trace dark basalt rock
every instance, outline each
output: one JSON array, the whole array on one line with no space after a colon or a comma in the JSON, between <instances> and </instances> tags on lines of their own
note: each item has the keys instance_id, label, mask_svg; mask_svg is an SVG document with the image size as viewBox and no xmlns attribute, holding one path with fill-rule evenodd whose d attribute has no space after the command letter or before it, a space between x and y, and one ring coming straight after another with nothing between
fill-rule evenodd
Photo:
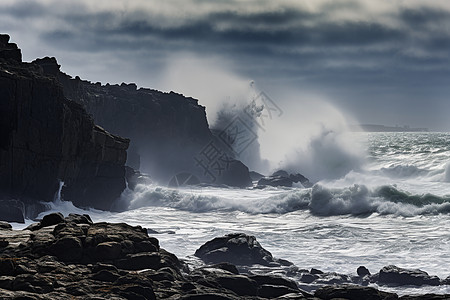
<instances>
[{"instance_id":1,"label":"dark basalt rock","mask_svg":"<svg viewBox=\"0 0 450 300\"><path fill-rule=\"evenodd\" d=\"M280 266L281 264L279 260L273 258L271 253L265 249L259 244L254 236L249 236L243 233L235 233L233 234L229 234L223 237L216 238L204 244L195 252L195 256L200 258L207 263L219 263L226 262L238 265L252 265L257 264L267 266ZM287 265L292 263L285 261Z\"/></svg>"},{"instance_id":2,"label":"dark basalt rock","mask_svg":"<svg viewBox=\"0 0 450 300\"><path fill-rule=\"evenodd\" d=\"M443 299L447 300L450 299L450 296L448 295L429 294L423 294L425 295L420 295L412 296L408 295L400 297L399 299L404 300L445 300Z\"/></svg>"},{"instance_id":3,"label":"dark basalt rock","mask_svg":"<svg viewBox=\"0 0 450 300\"><path fill-rule=\"evenodd\" d=\"M248 187L252 185L252 179L250 178L249 171L248 167L244 165L241 161L233 159L227 162L228 164L223 171L220 177L218 177L217 183L224 184L229 186L243 188Z\"/></svg>"},{"instance_id":4,"label":"dark basalt rock","mask_svg":"<svg viewBox=\"0 0 450 300\"><path fill-rule=\"evenodd\" d=\"M8 44L9 37L3 35L0 41L0 123L0 190L9 198L17 199L25 203L25 206L42 201L53 201L61 179L64 183L63 195L65 200L72 201L75 205L107 210L125 188L125 171L124 166L129 140L112 135L94 124L92 119L81 105L66 98L60 84L53 78L43 72L55 72L50 63L43 66L32 63L22 63L19 56L20 52L15 44ZM13 215L19 215L16 210Z\"/></svg>"},{"instance_id":5,"label":"dark basalt rock","mask_svg":"<svg viewBox=\"0 0 450 300\"><path fill-rule=\"evenodd\" d=\"M18 62L22 62L22 56L21 51L17 46L15 43L9 43L10 37L9 35L1 34L0 35L0 59L17 61Z\"/></svg>"},{"instance_id":6,"label":"dark basalt rock","mask_svg":"<svg viewBox=\"0 0 450 300\"><path fill-rule=\"evenodd\" d=\"M0 229L7 229L12 230L12 224L11 226L8 222L0 221Z\"/></svg>"},{"instance_id":7,"label":"dark basalt rock","mask_svg":"<svg viewBox=\"0 0 450 300\"><path fill-rule=\"evenodd\" d=\"M250 177L252 180L253 181L259 181L260 179L265 177L265 176L259 173L254 171L250 171L249 173Z\"/></svg>"},{"instance_id":8,"label":"dark basalt rock","mask_svg":"<svg viewBox=\"0 0 450 300\"><path fill-rule=\"evenodd\" d=\"M440 279L436 276L430 276L427 272L420 270L412 270L400 268L394 265L390 265L382 268L379 273L378 282L382 284L395 285L414 285L418 286L425 285L430 285L435 286L440 284Z\"/></svg>"},{"instance_id":9,"label":"dark basalt rock","mask_svg":"<svg viewBox=\"0 0 450 300\"><path fill-rule=\"evenodd\" d=\"M276 187L281 186L288 187L292 187L293 183L293 181L288 177L274 176L269 177L261 178L258 182L258 186L272 186Z\"/></svg>"},{"instance_id":10,"label":"dark basalt rock","mask_svg":"<svg viewBox=\"0 0 450 300\"><path fill-rule=\"evenodd\" d=\"M139 226L131 226L126 224L92 223L87 215L72 215L62 220L58 215L44 216L45 222L53 220L54 225L42 226L32 232L28 230L19 231L0 228L0 236L7 244L0 248L0 299L40 299L45 300L78 298L83 299L222 299L247 300L280 299L398 299L397 295L379 291L373 288L350 285L338 285L330 277L338 278L337 273L325 273L312 270L316 274L312 274L307 270L297 270L317 277L313 285L319 287L314 296L299 289L295 282L283 277L274 275L239 274L236 266L226 263L204 266L190 270L174 255L160 248L157 239L148 236L147 231ZM241 234L237 234L219 238L229 240L229 248L244 247L244 256L252 252L251 248L260 248L255 239ZM449 295L429 295L419 296L404 296L400 299L448 299ZM259 259L266 260L270 253L258 249Z\"/></svg>"},{"instance_id":11,"label":"dark basalt rock","mask_svg":"<svg viewBox=\"0 0 450 300\"><path fill-rule=\"evenodd\" d=\"M371 274L369 270L365 267L363 266L361 266L357 268L357 272L358 276L362 277L366 276L370 276Z\"/></svg>"},{"instance_id":12,"label":"dark basalt rock","mask_svg":"<svg viewBox=\"0 0 450 300\"><path fill-rule=\"evenodd\" d=\"M24 217L24 212L25 208L23 202L16 200L0 200L0 221L10 222L23 223L25 222Z\"/></svg>"},{"instance_id":13,"label":"dark basalt rock","mask_svg":"<svg viewBox=\"0 0 450 300\"><path fill-rule=\"evenodd\" d=\"M300 182L303 186L308 187L312 186L308 179L299 173L295 174L290 174L284 170L280 170L275 172L270 176L259 179L258 183L258 187L270 186L279 187L277 186L292 187L294 183Z\"/></svg>"},{"instance_id":14,"label":"dark basalt rock","mask_svg":"<svg viewBox=\"0 0 450 300\"><path fill-rule=\"evenodd\" d=\"M59 66L55 58L44 57L33 62L40 66L46 75L57 79L62 86L66 97L82 105L93 117L96 122L109 131L119 135L129 137L131 141L127 163L132 168L152 175L154 179L166 185L177 173L185 172L192 174L202 182L207 183L225 184L236 187L250 187L248 169L223 145L217 142L209 128L204 107L198 104L198 100L172 92L166 93L155 90L137 87L135 83L115 85L96 83L82 80L78 77L74 78L60 71ZM211 144L213 149L218 151L210 157L208 148ZM222 161L225 155L237 162Z\"/></svg>"},{"instance_id":15,"label":"dark basalt rock","mask_svg":"<svg viewBox=\"0 0 450 300\"><path fill-rule=\"evenodd\" d=\"M60 213L50 213L52 214L45 215L40 223L41 228L42 227L45 227L54 225L65 222L64 216Z\"/></svg>"},{"instance_id":16,"label":"dark basalt rock","mask_svg":"<svg viewBox=\"0 0 450 300\"><path fill-rule=\"evenodd\" d=\"M353 285L339 285L337 286L329 286L323 287L317 290L314 295L315 297L326 300L335 299L362 300L360 299L371 300L391 300L398 299L398 295L391 293L383 292L371 287L364 287Z\"/></svg>"}]
</instances>

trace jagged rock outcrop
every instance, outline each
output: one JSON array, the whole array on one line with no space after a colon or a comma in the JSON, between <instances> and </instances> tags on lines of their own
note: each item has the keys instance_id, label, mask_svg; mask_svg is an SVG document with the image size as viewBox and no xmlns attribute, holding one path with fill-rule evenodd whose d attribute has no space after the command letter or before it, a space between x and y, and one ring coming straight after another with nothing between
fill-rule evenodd
<instances>
[{"instance_id":1,"label":"jagged rock outcrop","mask_svg":"<svg viewBox=\"0 0 450 300\"><path fill-rule=\"evenodd\" d=\"M61 181L65 182L64 197L79 206L88 206L100 209L109 209L115 198L119 197L125 186L125 171L124 167L129 140L110 134L101 128L97 127L81 105L66 98L60 85L55 79L44 74L41 67L32 63L21 63L20 51L10 44L4 44L10 38L3 35L0 40L0 191L2 198L20 200L27 204L43 201L52 201Z\"/></svg>"},{"instance_id":2,"label":"jagged rock outcrop","mask_svg":"<svg viewBox=\"0 0 450 300\"><path fill-rule=\"evenodd\" d=\"M274 172L271 176L260 178L258 182L258 187L261 188L267 186L271 186L278 187L276 186L292 187L294 183L300 183L306 187L311 187L312 185L307 178L300 174L299 173L295 174L290 174L282 169L278 171Z\"/></svg>"},{"instance_id":3,"label":"jagged rock outcrop","mask_svg":"<svg viewBox=\"0 0 450 300\"><path fill-rule=\"evenodd\" d=\"M436 286L441 284L440 279L436 276L430 276L427 272L417 269L413 270L401 268L393 265L389 265L382 268L379 273L378 280L379 284L396 285L417 285L415 286L427 285Z\"/></svg>"},{"instance_id":4,"label":"jagged rock outcrop","mask_svg":"<svg viewBox=\"0 0 450 300\"><path fill-rule=\"evenodd\" d=\"M17 46L15 43L9 43L10 37L9 35L4 34L0 34L0 57L6 59L11 59L21 63L22 59L22 56L21 51Z\"/></svg>"},{"instance_id":5,"label":"jagged rock outcrop","mask_svg":"<svg viewBox=\"0 0 450 300\"><path fill-rule=\"evenodd\" d=\"M301 291L293 281L274 275L241 275L234 266L225 264L198 268L191 271L174 255L161 248L157 239L148 236L147 231L139 226L130 226L124 223L115 224L107 223L93 223L88 215L70 215L64 219L60 214L52 214L44 217L42 221L22 231L14 231L6 226L0 227L0 237L4 243L0 247L0 299L7 299L68 299L72 298L89 299L238 299L273 299L286 295L295 296L298 300L311 296Z\"/></svg>"},{"instance_id":6,"label":"jagged rock outcrop","mask_svg":"<svg viewBox=\"0 0 450 300\"><path fill-rule=\"evenodd\" d=\"M45 216L39 223L33 224L23 230L12 230L10 224L0 222L0 299L7 299L99 299L222 299L226 300L299 299L371 299L376 300L399 299L448 299L449 295L438 295L432 294L400 297L396 294L380 291L372 287L365 287L348 282L344 285L341 281L331 280L313 284L315 292L312 294L301 289L305 285L270 271L266 274L240 273L238 267L228 263L188 266L174 255L161 248L157 239L148 235L148 230L138 226L131 226L124 223L94 223L88 215L72 214L64 218L59 212ZM328 274L312 268L308 274L319 276L322 280ZM237 243L247 248L250 244L255 246L256 240L244 238L248 242ZM259 251L264 259L269 253Z\"/></svg>"},{"instance_id":7,"label":"jagged rock outcrop","mask_svg":"<svg viewBox=\"0 0 450 300\"><path fill-rule=\"evenodd\" d=\"M293 265L290 262L274 258L271 253L262 247L254 236L250 236L243 233L235 233L219 237L207 242L198 249L195 253L195 255L207 263L221 263L226 262L238 265L252 265L256 264L268 266Z\"/></svg>"},{"instance_id":8,"label":"jagged rock outcrop","mask_svg":"<svg viewBox=\"0 0 450 300\"><path fill-rule=\"evenodd\" d=\"M46 57L33 62L41 66L45 74L56 77L63 87L65 96L70 99L82 104L93 117L96 123L113 133L130 138L131 142L127 164L133 168L149 174L161 184L168 184L173 177L180 173L185 172L192 174L203 182L242 187L250 185L248 178L248 170L237 164L230 167L229 159L235 159L214 137L209 128L204 107L198 104L198 100L172 92L166 93L151 89L143 88L138 88L136 84L104 85L83 80L78 77L73 78L65 73L59 71L59 66L55 58ZM236 178L243 178L238 183Z\"/></svg>"}]
</instances>

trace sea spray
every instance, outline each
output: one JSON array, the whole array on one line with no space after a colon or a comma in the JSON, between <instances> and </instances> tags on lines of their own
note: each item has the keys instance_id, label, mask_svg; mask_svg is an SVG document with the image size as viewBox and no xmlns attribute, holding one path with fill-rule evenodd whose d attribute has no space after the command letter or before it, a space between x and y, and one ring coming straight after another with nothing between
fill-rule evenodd
<instances>
[{"instance_id":1,"label":"sea spray","mask_svg":"<svg viewBox=\"0 0 450 300\"><path fill-rule=\"evenodd\" d=\"M247 134L239 138L241 142L229 143L237 158L243 162L252 170L267 174L281 168L288 169L295 173L299 172L315 181L323 179L336 179L353 170L359 169L363 163L364 154L348 134L348 123L355 124L351 117L344 114L323 97L300 90L285 89L280 93L273 93L249 79L236 74L230 63L218 58L203 58L191 55L179 55L169 60L163 78L163 84L199 99L199 103L206 106L208 121L212 130L225 131L230 128ZM235 149L236 144L242 145L243 141L251 141L242 149Z\"/></svg>"}]
</instances>

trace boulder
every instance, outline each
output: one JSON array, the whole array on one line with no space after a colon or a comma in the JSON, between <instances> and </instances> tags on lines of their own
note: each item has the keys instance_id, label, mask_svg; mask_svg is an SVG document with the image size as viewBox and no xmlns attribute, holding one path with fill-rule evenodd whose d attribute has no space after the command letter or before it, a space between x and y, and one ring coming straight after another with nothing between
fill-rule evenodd
<instances>
[{"instance_id":1,"label":"boulder","mask_svg":"<svg viewBox=\"0 0 450 300\"><path fill-rule=\"evenodd\" d=\"M25 222L24 217L24 206L23 202L16 200L0 200L0 221L23 223Z\"/></svg>"},{"instance_id":2,"label":"boulder","mask_svg":"<svg viewBox=\"0 0 450 300\"><path fill-rule=\"evenodd\" d=\"M398 267L393 265L389 265L382 268L379 273L378 281L380 284L397 285L414 285L418 286L427 285L436 286L440 284L440 279L436 276L431 276L426 272L418 269L414 270L406 269Z\"/></svg>"},{"instance_id":3,"label":"boulder","mask_svg":"<svg viewBox=\"0 0 450 300\"><path fill-rule=\"evenodd\" d=\"M369 270L365 267L363 266L361 266L357 268L357 273L359 277L370 276L371 274Z\"/></svg>"},{"instance_id":4,"label":"boulder","mask_svg":"<svg viewBox=\"0 0 450 300\"><path fill-rule=\"evenodd\" d=\"M278 266L281 264L279 260L273 258L271 253L265 249L259 244L254 236L249 236L243 233L236 233L230 234L209 241L203 245L195 252L195 256L200 258L207 263L219 263L226 262L238 265L252 265L256 264L268 266ZM287 262L285 263L289 264L291 263Z\"/></svg>"},{"instance_id":5,"label":"boulder","mask_svg":"<svg viewBox=\"0 0 450 300\"><path fill-rule=\"evenodd\" d=\"M40 223L41 228L42 227L45 227L54 225L65 222L64 217L61 213L50 213L52 214L45 215Z\"/></svg>"},{"instance_id":6,"label":"boulder","mask_svg":"<svg viewBox=\"0 0 450 300\"><path fill-rule=\"evenodd\" d=\"M391 293L383 292L371 287L365 287L354 285L333 285L331 286L327 286L320 288L315 292L314 296L318 298L326 300L335 299L359 300L363 299L368 300L391 300L398 299L398 295Z\"/></svg>"},{"instance_id":7,"label":"boulder","mask_svg":"<svg viewBox=\"0 0 450 300\"><path fill-rule=\"evenodd\" d=\"M238 160L233 159L228 161L226 166L225 166L222 174L218 178L216 183L220 184L224 184L229 186L243 188L248 187L252 185L252 179L250 178L249 171L248 167Z\"/></svg>"}]
</instances>

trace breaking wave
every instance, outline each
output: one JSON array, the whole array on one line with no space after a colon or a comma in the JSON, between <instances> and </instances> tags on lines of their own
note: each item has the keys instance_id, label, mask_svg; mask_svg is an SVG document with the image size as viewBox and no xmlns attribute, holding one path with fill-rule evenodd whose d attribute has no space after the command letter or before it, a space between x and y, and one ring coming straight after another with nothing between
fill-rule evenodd
<instances>
[{"instance_id":1,"label":"breaking wave","mask_svg":"<svg viewBox=\"0 0 450 300\"><path fill-rule=\"evenodd\" d=\"M316 184L312 188L306 189L293 188L289 189L274 189L261 191L255 190L215 189L216 188L178 190L153 186L138 186L135 192L129 195L130 204L129 209L135 209L143 207L166 207L198 213L216 211L239 211L254 214L266 214L273 213L284 214L300 210L308 210L312 215L325 216L351 215L365 217L373 214L409 217L419 215L427 215L446 214L450 213L450 196L439 196L431 194L416 195L401 190L394 186L386 185L373 188L357 184L342 188L328 188L320 184Z\"/></svg>"}]
</instances>

